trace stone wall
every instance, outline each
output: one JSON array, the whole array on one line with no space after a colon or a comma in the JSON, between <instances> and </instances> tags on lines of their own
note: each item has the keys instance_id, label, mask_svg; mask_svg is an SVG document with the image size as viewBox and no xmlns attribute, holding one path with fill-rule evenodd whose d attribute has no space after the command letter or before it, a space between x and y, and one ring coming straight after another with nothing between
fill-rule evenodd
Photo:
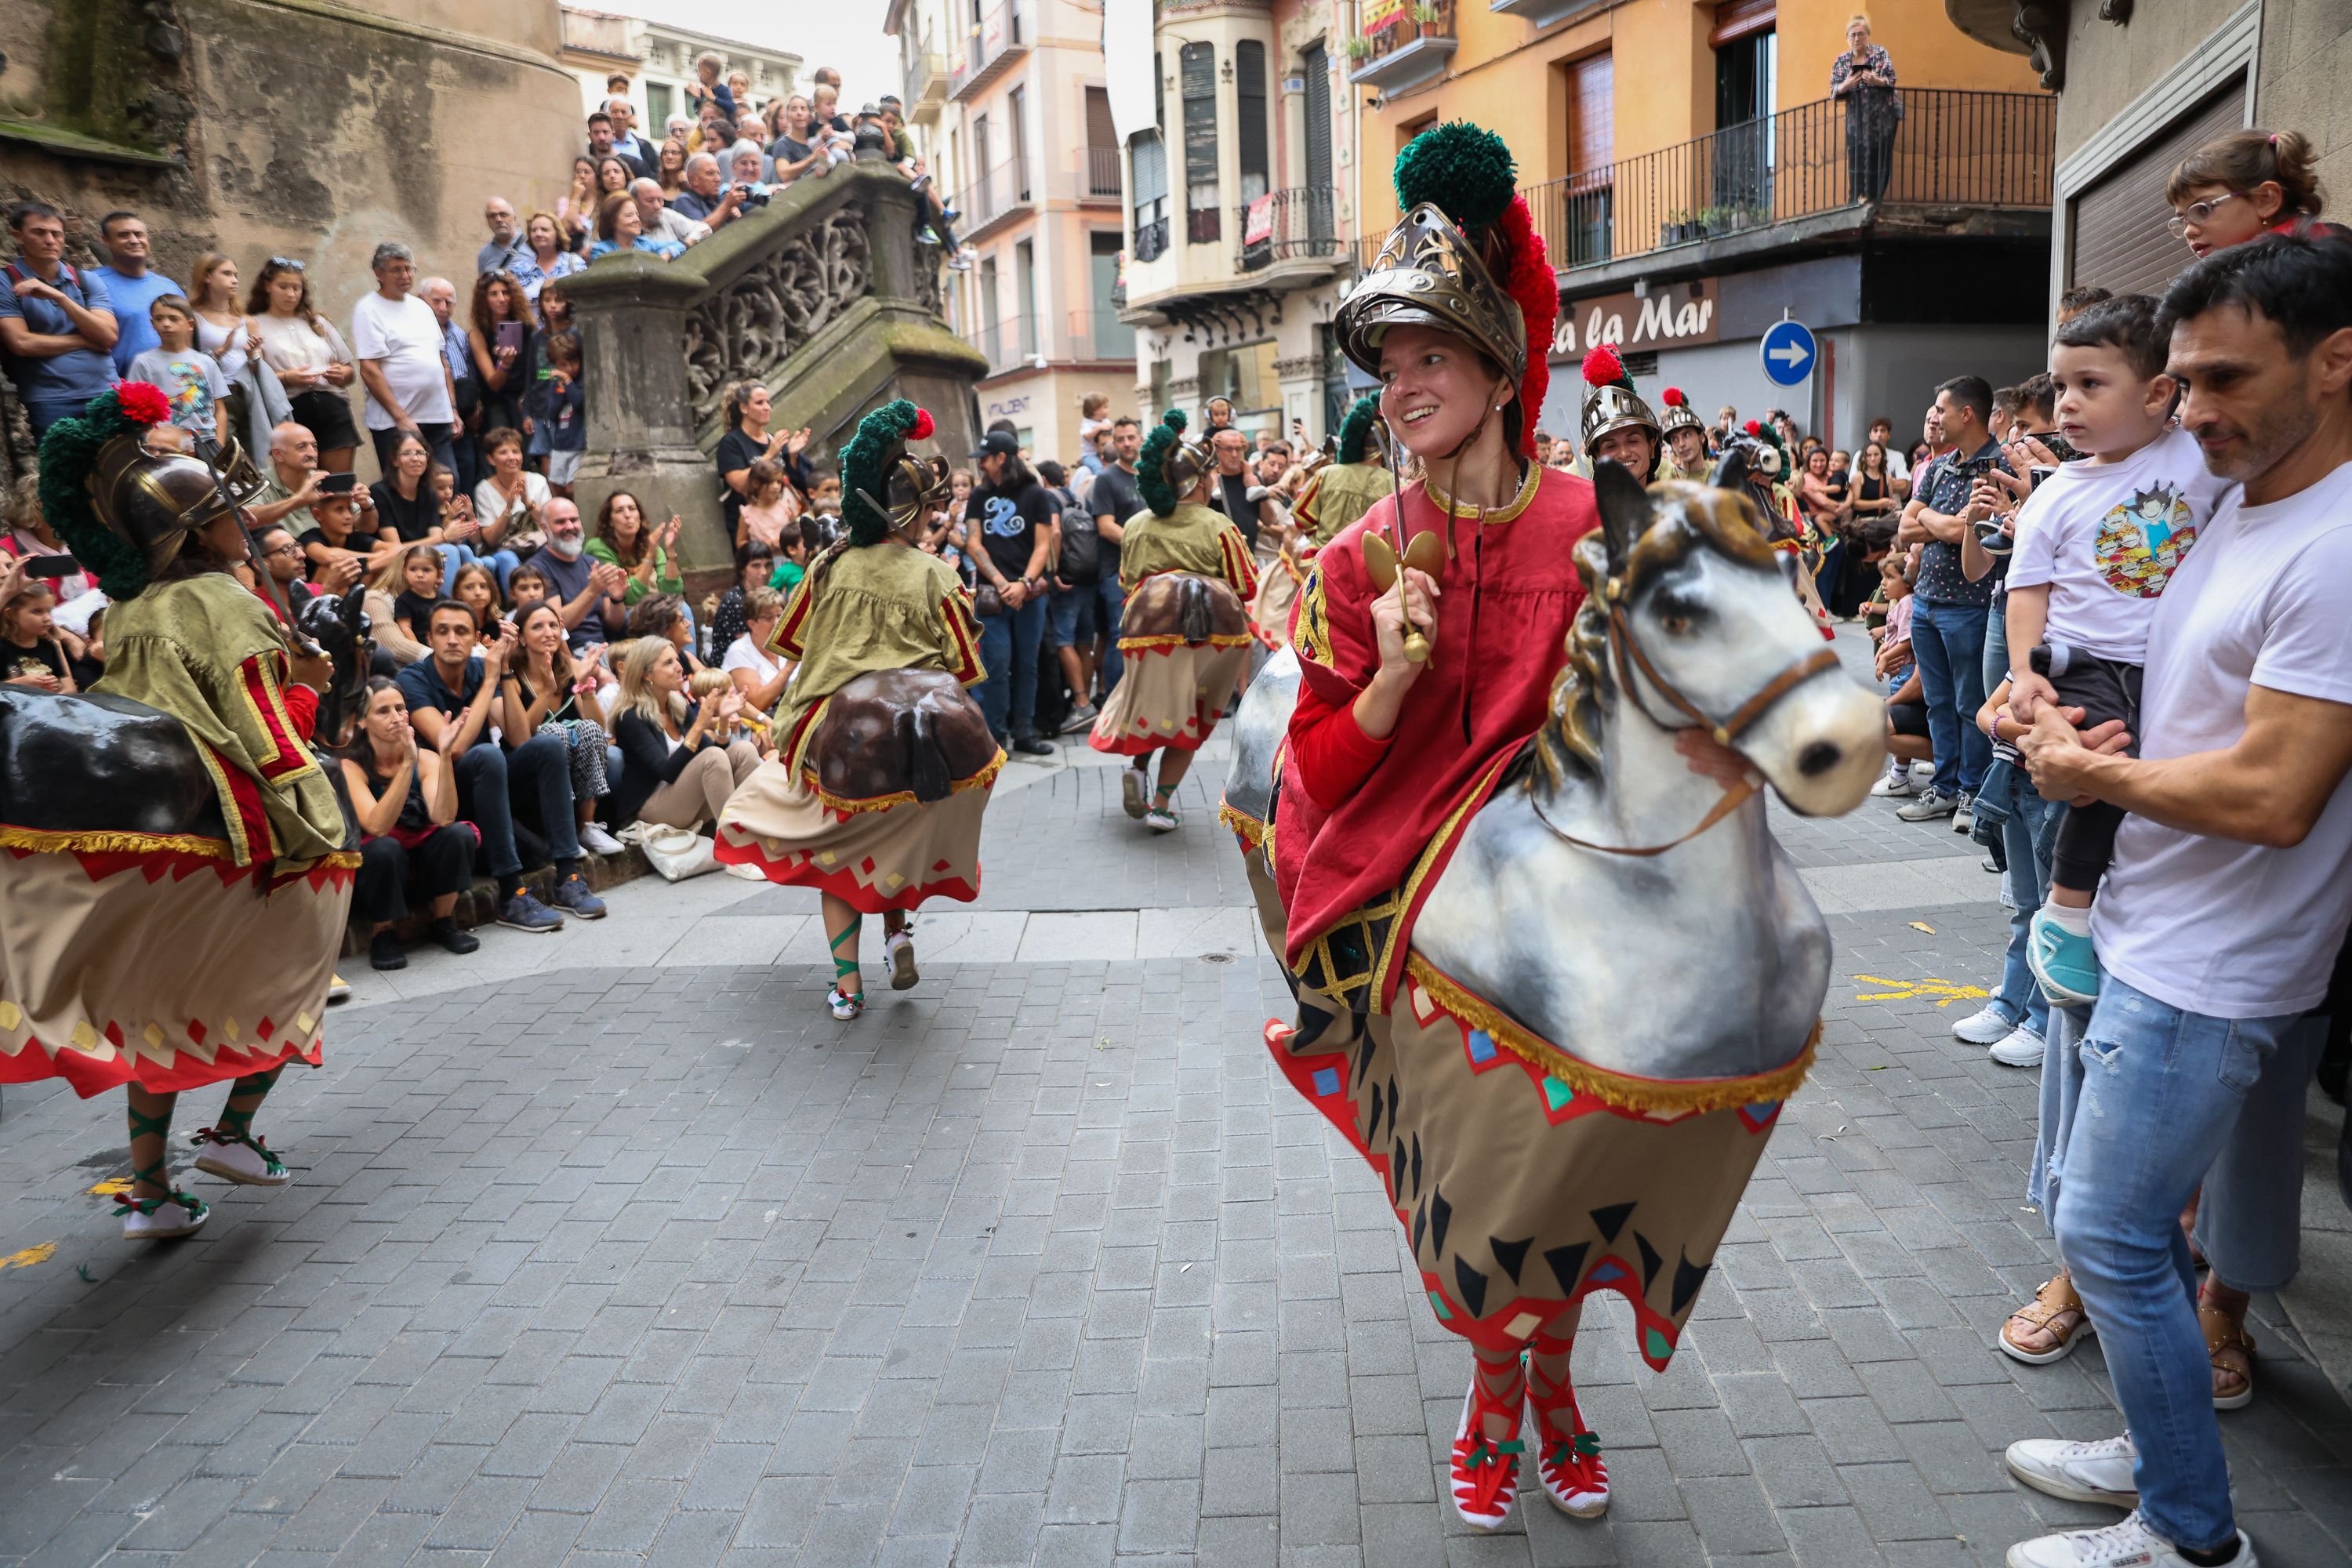
<instances>
[{"instance_id":1,"label":"stone wall","mask_svg":"<svg viewBox=\"0 0 2352 1568\"><path fill-rule=\"evenodd\" d=\"M486 196L505 195L520 212L552 205L569 185L571 157L585 144L576 84L553 60L560 33L557 0L8 0L0 9L0 199L43 198L68 213L75 260L92 261L97 218L119 206L148 217L161 269L184 282L196 255L215 248L232 256L248 285L273 253L306 260L318 305L347 328L352 304L373 286L366 259L378 240L395 237L413 247L423 274L444 273L469 289Z\"/></svg>"},{"instance_id":2,"label":"stone wall","mask_svg":"<svg viewBox=\"0 0 2352 1568\"><path fill-rule=\"evenodd\" d=\"M984 356L948 330L940 314L939 251L915 244L915 198L906 181L872 153L825 178L797 181L763 210L738 219L672 262L640 254L608 255L565 285L583 329L589 401L588 454L577 476L575 499L591 518L610 492L627 489L656 519L676 512L684 520L680 551L696 595L728 578L732 547L720 516L718 474L710 455L723 431L725 392L735 382L757 378L772 391L774 429L811 428L810 458L831 468L865 413L904 395L932 411L938 427L933 448L961 462L978 438L972 384L987 369Z\"/></svg>"}]
</instances>

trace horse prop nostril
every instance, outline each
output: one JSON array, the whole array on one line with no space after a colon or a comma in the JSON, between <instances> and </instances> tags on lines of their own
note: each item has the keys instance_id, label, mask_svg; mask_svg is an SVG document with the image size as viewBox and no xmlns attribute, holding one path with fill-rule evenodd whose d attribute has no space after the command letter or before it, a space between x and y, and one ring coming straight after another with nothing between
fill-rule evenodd
<instances>
[{"instance_id":1,"label":"horse prop nostril","mask_svg":"<svg viewBox=\"0 0 2352 1568\"><path fill-rule=\"evenodd\" d=\"M1803 747L1796 762L1800 773L1808 777L1817 777L1832 771L1839 765L1843 753L1839 746L1828 741L1816 741Z\"/></svg>"}]
</instances>

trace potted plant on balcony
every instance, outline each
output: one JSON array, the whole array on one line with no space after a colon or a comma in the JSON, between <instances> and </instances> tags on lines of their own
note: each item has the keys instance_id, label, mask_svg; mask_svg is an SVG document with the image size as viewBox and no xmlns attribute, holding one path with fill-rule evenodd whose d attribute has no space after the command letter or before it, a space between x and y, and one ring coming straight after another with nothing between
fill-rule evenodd
<instances>
[{"instance_id":1,"label":"potted plant on balcony","mask_svg":"<svg viewBox=\"0 0 2352 1568\"><path fill-rule=\"evenodd\" d=\"M1351 60L1360 62L1370 58L1372 51L1371 40L1360 35L1351 35L1346 41L1346 53Z\"/></svg>"},{"instance_id":2,"label":"potted plant on balcony","mask_svg":"<svg viewBox=\"0 0 2352 1568\"><path fill-rule=\"evenodd\" d=\"M1412 18L1417 25L1418 36L1423 39L1438 37L1442 16L1435 0L1417 0L1412 8Z\"/></svg>"}]
</instances>

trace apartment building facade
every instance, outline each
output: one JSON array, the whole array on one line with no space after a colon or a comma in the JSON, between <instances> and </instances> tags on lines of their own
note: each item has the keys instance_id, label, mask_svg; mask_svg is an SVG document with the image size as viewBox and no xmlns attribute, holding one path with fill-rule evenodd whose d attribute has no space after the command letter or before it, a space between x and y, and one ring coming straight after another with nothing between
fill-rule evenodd
<instances>
[{"instance_id":1,"label":"apartment building facade","mask_svg":"<svg viewBox=\"0 0 2352 1568\"><path fill-rule=\"evenodd\" d=\"M1079 453L1080 401L1092 393L1108 396L1112 413L1133 413L1133 334L1114 304L1122 246L1120 163L1108 112L1099 6L1078 0L891 0L885 28L899 39L909 121L940 188L958 214L954 226L971 266L948 275L950 321L991 363L978 390L980 424L1010 421L1034 456L1072 461Z\"/></svg>"},{"instance_id":2,"label":"apartment building facade","mask_svg":"<svg viewBox=\"0 0 2352 1568\"><path fill-rule=\"evenodd\" d=\"M562 12L562 45L557 58L580 81L584 112L600 108L609 95L608 78L615 72L627 75L641 132L656 142L672 114L691 115L685 87L696 78L694 61L706 51L720 57L723 73L741 69L751 78L753 107L803 89L803 60L799 55L639 17L567 5Z\"/></svg>"}]
</instances>

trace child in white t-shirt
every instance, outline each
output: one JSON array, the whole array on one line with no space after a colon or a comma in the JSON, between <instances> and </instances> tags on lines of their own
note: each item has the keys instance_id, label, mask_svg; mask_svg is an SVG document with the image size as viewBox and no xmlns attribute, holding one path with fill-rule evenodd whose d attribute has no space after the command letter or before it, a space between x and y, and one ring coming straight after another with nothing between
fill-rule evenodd
<instances>
[{"instance_id":1,"label":"child in white t-shirt","mask_svg":"<svg viewBox=\"0 0 2352 1568\"><path fill-rule=\"evenodd\" d=\"M163 392L171 406L170 425L189 435L226 442L226 437L222 405L229 388L215 359L195 347L196 316L187 299L177 294L163 294L150 303L149 315L160 344L135 356L127 379L154 384Z\"/></svg>"},{"instance_id":2,"label":"child in white t-shirt","mask_svg":"<svg viewBox=\"0 0 2352 1568\"><path fill-rule=\"evenodd\" d=\"M2179 386L2163 370L2168 342L2158 327L2156 300L2130 294L2096 304L2060 326L2051 359L2060 429L2087 460L2065 463L2038 484L2018 514L2007 592L2011 716L2028 726L2043 702L2083 709L2082 729L2120 720L2136 742L2148 626L2167 583L2230 485L2206 472L2196 439L2168 423ZM2053 1003L2082 1005L2095 1000L2101 977L2090 934L2090 909L2125 812L2111 804L2072 807L2061 822L2053 849L2049 895L2034 917L2027 948L2030 966Z\"/></svg>"}]
</instances>

